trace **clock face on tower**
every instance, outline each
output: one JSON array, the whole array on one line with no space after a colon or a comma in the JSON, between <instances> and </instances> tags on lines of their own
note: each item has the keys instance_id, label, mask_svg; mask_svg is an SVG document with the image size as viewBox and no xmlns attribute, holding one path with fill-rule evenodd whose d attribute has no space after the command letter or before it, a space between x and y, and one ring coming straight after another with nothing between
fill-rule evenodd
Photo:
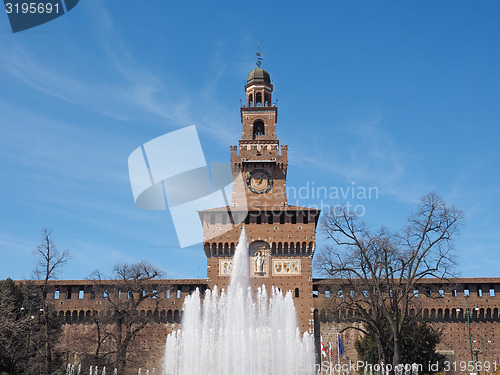
<instances>
[{"instance_id":1,"label":"clock face on tower","mask_svg":"<svg viewBox=\"0 0 500 375\"><path fill-rule=\"evenodd\" d=\"M248 187L250 191L257 194L261 194L266 193L270 191L272 187L272 179L271 174L267 171L263 169L256 169L249 172L246 182Z\"/></svg>"}]
</instances>

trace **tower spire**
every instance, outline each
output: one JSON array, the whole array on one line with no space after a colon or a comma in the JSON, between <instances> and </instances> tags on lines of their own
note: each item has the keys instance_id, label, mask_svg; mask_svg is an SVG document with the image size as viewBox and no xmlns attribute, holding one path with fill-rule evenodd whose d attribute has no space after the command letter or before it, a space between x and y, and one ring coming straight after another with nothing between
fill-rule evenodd
<instances>
[{"instance_id":1,"label":"tower spire","mask_svg":"<svg viewBox=\"0 0 500 375\"><path fill-rule=\"evenodd\" d=\"M260 68L262 60L264 60L259 56L261 56L260 49L260 43L258 39L258 52L256 53L257 59L256 65Z\"/></svg>"}]
</instances>

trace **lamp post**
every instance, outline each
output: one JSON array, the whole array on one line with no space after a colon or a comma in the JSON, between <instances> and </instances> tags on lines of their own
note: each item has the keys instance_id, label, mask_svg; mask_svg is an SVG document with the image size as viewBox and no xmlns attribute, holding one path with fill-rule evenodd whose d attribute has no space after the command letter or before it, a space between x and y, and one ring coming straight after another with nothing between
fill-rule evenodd
<instances>
[{"instance_id":1,"label":"lamp post","mask_svg":"<svg viewBox=\"0 0 500 375\"><path fill-rule=\"evenodd\" d=\"M465 296L466 302L466 316L468 328L469 342L471 358L471 360L473 363L473 364L475 368L474 357L473 359L472 342L471 331L470 322L470 318L471 314L468 302L468 297L467 295Z\"/></svg>"},{"instance_id":2,"label":"lamp post","mask_svg":"<svg viewBox=\"0 0 500 375\"><path fill-rule=\"evenodd\" d=\"M33 307L35 294L33 292L30 297L29 310L29 316L28 314L29 322L29 326L27 342L26 348L25 361L25 366L24 373L27 374L27 370L29 357L29 351L31 335L32 323L33 318L34 320L34 316L32 314ZM23 303L23 305L21 308L21 312L23 312L26 310Z\"/></svg>"},{"instance_id":3,"label":"lamp post","mask_svg":"<svg viewBox=\"0 0 500 375\"><path fill-rule=\"evenodd\" d=\"M469 344L471 359L471 360L474 364L473 350L472 349L472 340L470 324L470 315L471 315L469 306L468 301L468 295L465 295L466 305L465 313L467 321L468 330L469 340ZM459 311L461 311L460 310L459 306L456 310Z\"/></svg>"},{"instance_id":4,"label":"lamp post","mask_svg":"<svg viewBox=\"0 0 500 375\"><path fill-rule=\"evenodd\" d=\"M472 340L470 324L470 310L468 302L468 295L465 295L466 305L465 311L465 315L467 320L468 331L469 339L469 344L471 360L475 368L475 366L473 353L472 344ZM460 306L458 306L456 310L458 313L460 310Z\"/></svg>"},{"instance_id":5,"label":"lamp post","mask_svg":"<svg viewBox=\"0 0 500 375\"><path fill-rule=\"evenodd\" d=\"M30 295L29 302L29 326L27 342L26 349L25 362L25 366L24 373L28 375L27 367L28 369L29 355L30 344L32 328L32 323L35 317L33 314L33 308L35 300L36 294L37 293L33 293ZM24 304L21 308L21 312L25 313L25 309ZM41 308L40 311L43 311L43 308Z\"/></svg>"},{"instance_id":6,"label":"lamp post","mask_svg":"<svg viewBox=\"0 0 500 375\"><path fill-rule=\"evenodd\" d=\"M485 362L486 364L485 352L484 341L484 337L481 333L481 343L483 358L483 367L484 375L486 375ZM487 343L491 343L491 339L489 339L488 338Z\"/></svg>"}]
</instances>

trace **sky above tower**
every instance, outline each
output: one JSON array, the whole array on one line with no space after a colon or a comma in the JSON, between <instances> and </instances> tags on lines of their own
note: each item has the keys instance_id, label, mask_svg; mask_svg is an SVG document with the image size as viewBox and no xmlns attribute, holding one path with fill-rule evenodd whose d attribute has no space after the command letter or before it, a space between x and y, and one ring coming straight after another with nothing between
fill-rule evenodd
<instances>
[{"instance_id":1,"label":"sky above tower","mask_svg":"<svg viewBox=\"0 0 500 375\"><path fill-rule=\"evenodd\" d=\"M86 279L96 268L108 274L115 263L146 260L165 270L169 278L206 277L206 260L201 244L180 248L170 211L143 211L135 205L128 174L128 156L137 148L158 136L195 124L207 163L229 162L229 145L236 145L241 136L240 106L248 73L255 68L258 40L263 59L261 67L269 72L274 86L273 100L278 106L277 133L281 143L289 146L288 189L289 204L327 208L339 204L352 204L371 228L401 229L423 195L433 191L465 212L466 220L455 246L458 275L465 277L500 276L500 204L499 195L500 51L499 1L382 2L360 1L296 2L184 2L123 0L119 1L85 0L64 16L37 27L13 34L6 14L0 16L0 226L0 278L30 278L36 261L31 252L39 242L42 228L51 228L58 248L70 250L72 257L58 276L64 279ZM319 230L317 252L326 243Z\"/></svg>"}]
</instances>

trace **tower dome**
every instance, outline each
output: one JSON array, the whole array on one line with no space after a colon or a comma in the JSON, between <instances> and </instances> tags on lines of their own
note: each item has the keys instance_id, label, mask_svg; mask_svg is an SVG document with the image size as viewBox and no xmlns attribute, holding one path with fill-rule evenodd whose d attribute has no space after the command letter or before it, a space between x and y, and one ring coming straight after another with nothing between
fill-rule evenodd
<instances>
[{"instance_id":1,"label":"tower dome","mask_svg":"<svg viewBox=\"0 0 500 375\"><path fill-rule=\"evenodd\" d=\"M265 70L261 69L263 68L258 67L250 72L248 76L247 83L249 84L262 82L270 84L271 82L269 73Z\"/></svg>"}]
</instances>

